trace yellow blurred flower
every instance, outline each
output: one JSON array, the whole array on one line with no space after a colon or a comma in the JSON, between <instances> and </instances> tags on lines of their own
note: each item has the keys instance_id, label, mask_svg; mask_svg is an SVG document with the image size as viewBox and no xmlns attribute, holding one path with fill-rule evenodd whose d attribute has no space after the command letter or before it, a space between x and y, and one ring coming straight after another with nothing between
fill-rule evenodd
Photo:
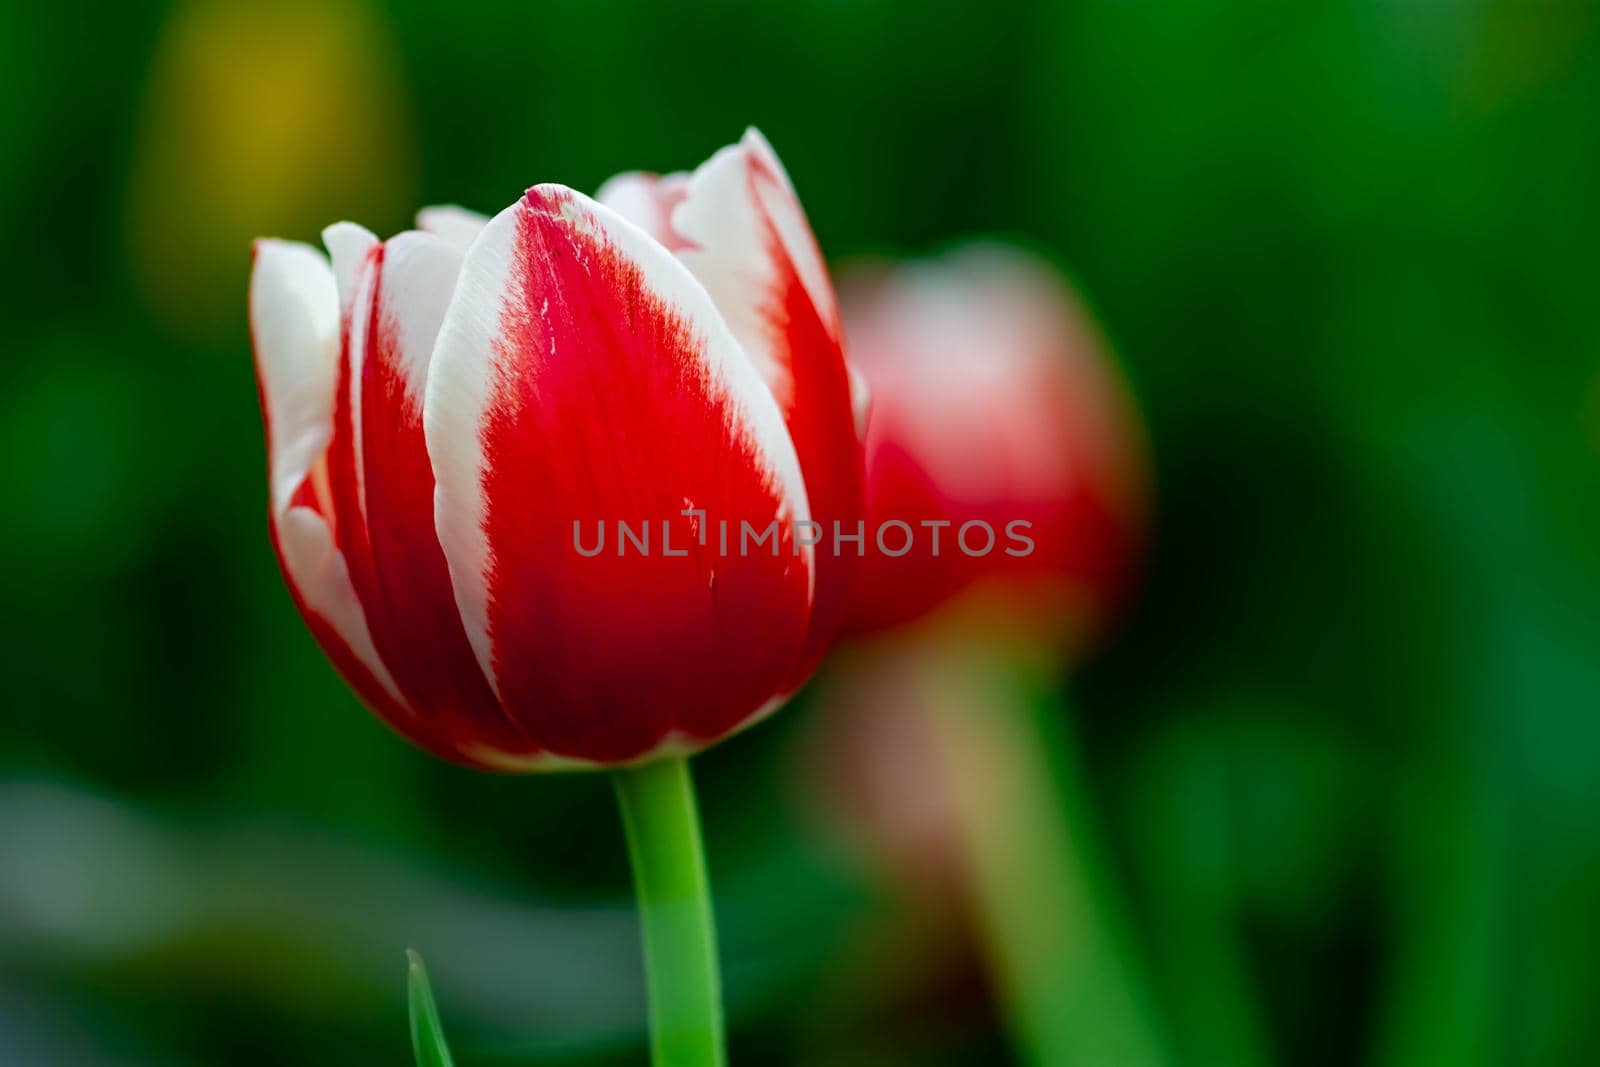
<instances>
[{"instance_id":1,"label":"yellow blurred flower","mask_svg":"<svg viewBox=\"0 0 1600 1067\"><path fill-rule=\"evenodd\" d=\"M330 219L357 216L379 222L398 221L415 198L416 154L398 65L387 28L362 5L346 1L195 0L174 9L154 54L135 150L125 219L130 268L151 309L171 327L197 339L217 337L238 322L249 266L248 248L258 234L307 236Z\"/></svg>"}]
</instances>

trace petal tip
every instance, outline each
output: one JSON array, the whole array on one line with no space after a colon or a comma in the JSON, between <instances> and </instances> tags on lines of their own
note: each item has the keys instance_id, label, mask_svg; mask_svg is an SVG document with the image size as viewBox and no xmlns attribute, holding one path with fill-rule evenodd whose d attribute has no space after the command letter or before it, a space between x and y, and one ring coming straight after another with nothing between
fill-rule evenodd
<instances>
[{"instance_id":1,"label":"petal tip","mask_svg":"<svg viewBox=\"0 0 1600 1067\"><path fill-rule=\"evenodd\" d=\"M487 217L469 209L455 205L431 205L418 210L415 220L417 229L434 235L457 248L463 254L469 249L489 221Z\"/></svg>"},{"instance_id":2,"label":"petal tip","mask_svg":"<svg viewBox=\"0 0 1600 1067\"><path fill-rule=\"evenodd\" d=\"M361 269L372 252L381 243L374 233L355 222L341 221L330 225L321 232L322 240L331 260L342 303L348 304Z\"/></svg>"},{"instance_id":3,"label":"petal tip","mask_svg":"<svg viewBox=\"0 0 1600 1067\"><path fill-rule=\"evenodd\" d=\"M749 125L745 129L739 142L740 146L752 151L756 151L769 155L775 154L769 141L758 127L754 125Z\"/></svg>"}]
</instances>

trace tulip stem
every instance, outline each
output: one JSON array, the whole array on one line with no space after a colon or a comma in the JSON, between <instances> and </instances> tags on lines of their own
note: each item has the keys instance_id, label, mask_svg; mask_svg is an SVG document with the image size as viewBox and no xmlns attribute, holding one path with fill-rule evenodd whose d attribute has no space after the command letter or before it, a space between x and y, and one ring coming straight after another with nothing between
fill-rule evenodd
<instances>
[{"instance_id":1,"label":"tulip stem","mask_svg":"<svg viewBox=\"0 0 1600 1067\"><path fill-rule=\"evenodd\" d=\"M1020 676L1026 672L1004 660L941 679L940 698L929 702L959 800L964 841L973 879L979 920L1022 1060L1036 1067L1113 1064L1123 1067L1165 1067L1168 1060L1143 977L1130 945L1089 812L1090 804L1080 758L1064 723L1065 710Z\"/></svg>"},{"instance_id":2,"label":"tulip stem","mask_svg":"<svg viewBox=\"0 0 1600 1067\"><path fill-rule=\"evenodd\" d=\"M723 1067L726 1063L724 1023L715 931L694 786L686 759L678 757L616 771L613 777L619 802L639 907L649 1006L651 1061L654 1067Z\"/></svg>"}]
</instances>

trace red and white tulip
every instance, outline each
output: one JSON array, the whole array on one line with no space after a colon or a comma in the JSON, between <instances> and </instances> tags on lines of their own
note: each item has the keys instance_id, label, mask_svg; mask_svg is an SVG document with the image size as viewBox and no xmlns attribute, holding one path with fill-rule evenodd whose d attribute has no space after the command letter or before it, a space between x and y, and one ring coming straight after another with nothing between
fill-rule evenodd
<instances>
[{"instance_id":1,"label":"red and white tulip","mask_svg":"<svg viewBox=\"0 0 1600 1067\"><path fill-rule=\"evenodd\" d=\"M840 626L853 556L816 550L793 532L804 523L855 525L862 516L862 456L855 415L861 399L843 356L838 311L823 261L788 178L765 140L753 130L689 175L620 175L594 199L558 184L538 185L490 220L456 208L424 209L414 230L383 241L349 222L324 231L328 257L306 245L260 240L250 292L252 328L268 440L272 536L291 592L321 646L368 705L410 740L451 760L498 769L615 765L702 748L773 708L806 680ZM660 531L671 520L673 551L579 553L574 529L619 523ZM696 522L779 524L779 551L723 552Z\"/></svg>"},{"instance_id":2,"label":"red and white tulip","mask_svg":"<svg viewBox=\"0 0 1600 1067\"><path fill-rule=\"evenodd\" d=\"M1121 372L1080 300L1059 273L1033 255L1006 245L972 245L927 262L861 271L845 289L845 320L852 358L871 387L873 412L866 433L868 530L891 521L910 527L867 539L867 558L853 589L849 628L868 631L911 621L974 585L1002 592L1003 609L1012 621L1082 641L1095 635L1122 600L1143 541L1147 491L1144 433Z\"/></svg>"}]
</instances>

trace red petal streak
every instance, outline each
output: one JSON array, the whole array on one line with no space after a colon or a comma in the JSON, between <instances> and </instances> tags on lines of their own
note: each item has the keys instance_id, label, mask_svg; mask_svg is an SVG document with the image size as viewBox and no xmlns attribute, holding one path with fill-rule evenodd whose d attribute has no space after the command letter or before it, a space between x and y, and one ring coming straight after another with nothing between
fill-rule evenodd
<instances>
[{"instance_id":1,"label":"red petal streak","mask_svg":"<svg viewBox=\"0 0 1600 1067\"><path fill-rule=\"evenodd\" d=\"M251 293L251 327L272 483L269 534L293 600L321 648L366 705L413 742L447 758L476 763L493 758L495 739L511 736L517 755L530 748L508 725L489 696L491 730L463 730L456 710L463 702L414 682L416 664L452 666L435 655L431 630L456 617L447 578L443 587L447 614L419 595L398 605L384 603L385 584L376 575L392 568L391 538L416 532L375 525L393 514L411 515L413 505L390 506L391 466L397 466L409 489L421 448L417 410L383 402L400 395L381 384L367 391L362 419L353 419L353 365L383 384L392 377L403 331L373 312L381 252L366 232L348 224L328 230L352 295L342 316L335 272L326 258L306 246L258 241ZM416 270L403 271L412 336L426 332L427 320L411 313L438 278ZM436 591L444 560L435 541L432 571L423 558L403 562L424 590ZM356 427L376 433L387 453L357 466ZM395 654L395 619L413 619L421 624L407 634L406 655ZM449 293L451 259L430 262L444 267L444 292L430 304L440 315ZM397 238L402 266L418 262L406 257L423 237ZM488 690L469 651L457 658L473 670L481 694ZM375 522L370 530L360 488L363 472ZM373 351L352 353L352 341ZM407 453L406 428L416 439ZM457 646L466 645L456 620ZM423 492L431 495L431 475Z\"/></svg>"},{"instance_id":2,"label":"red petal streak","mask_svg":"<svg viewBox=\"0 0 1600 1067\"><path fill-rule=\"evenodd\" d=\"M465 762L478 762L466 753L484 750L516 756L532 755L534 747L510 722L483 676L465 636L433 517L434 480L423 437L420 384L407 381L407 361L417 354L404 352L400 315L421 313L389 297L395 241L374 249L345 323L330 456L330 478L335 512L354 587L365 611L373 642L422 728L443 741L442 755ZM408 734L420 728L409 720L392 724Z\"/></svg>"},{"instance_id":3,"label":"red petal streak","mask_svg":"<svg viewBox=\"0 0 1600 1067\"><path fill-rule=\"evenodd\" d=\"M768 703L792 669L805 639L810 573L794 549L788 507L724 383L712 374L691 317L650 286L641 265L614 245L584 202L559 187L538 187L519 204L515 248L482 424L484 528L489 550L488 619L493 671L505 704L540 745L562 755L609 762L637 758L677 732L691 745L721 737ZM736 538L741 520L759 530L777 518L781 540L776 558L763 546L741 558ZM650 524L650 553L617 555L616 521ZM574 519L592 547L598 521L608 526L605 551L586 559L574 548ZM696 544L685 507L703 508L712 527L707 547ZM725 518L734 532L729 553L719 554L714 525ZM689 554L669 557L661 553L661 520L671 519L672 550Z\"/></svg>"},{"instance_id":4,"label":"red petal streak","mask_svg":"<svg viewBox=\"0 0 1600 1067\"><path fill-rule=\"evenodd\" d=\"M760 307L775 360L788 377L772 383L801 463L814 520L822 525L823 541L817 552L815 595L805 654L791 688L798 688L811 674L836 636L844 616L848 587L859 566L853 542L835 549L833 522L852 535L864 513L863 449L856 433L849 377L834 303L821 310L803 280L779 229L778 214L788 213L791 227L810 246L805 250L820 267L821 257L797 199L765 144L746 143L748 190L760 218L762 251L768 257L773 281Z\"/></svg>"}]
</instances>

